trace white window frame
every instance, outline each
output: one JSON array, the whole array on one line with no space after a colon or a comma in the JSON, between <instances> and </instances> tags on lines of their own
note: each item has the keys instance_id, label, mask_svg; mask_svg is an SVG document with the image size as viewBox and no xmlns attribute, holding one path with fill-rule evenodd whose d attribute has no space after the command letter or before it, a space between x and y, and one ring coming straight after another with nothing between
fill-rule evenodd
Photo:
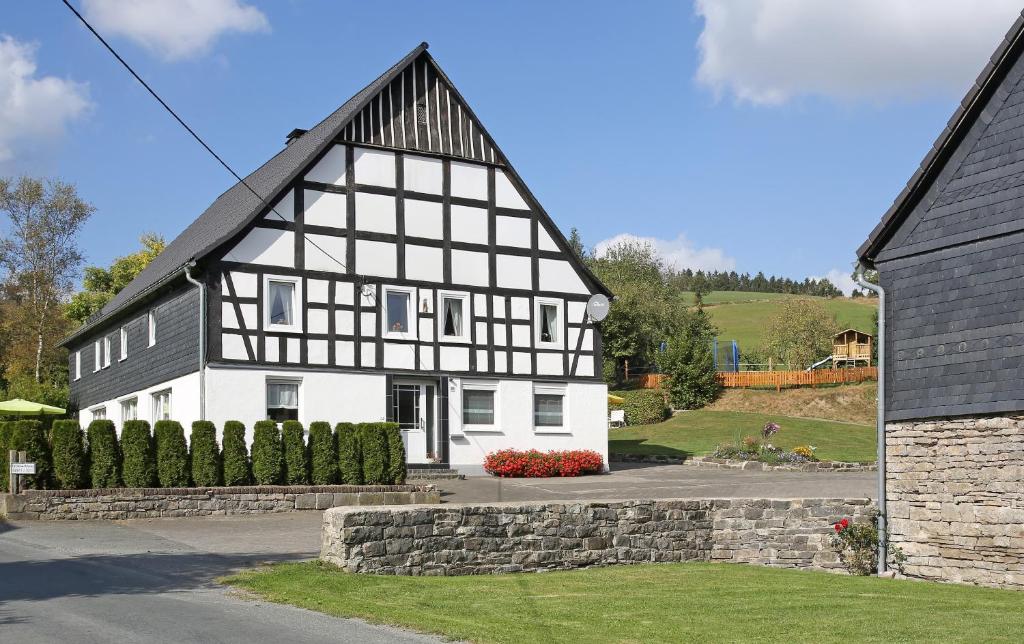
<instances>
[{"instance_id":1,"label":"white window frame","mask_svg":"<svg viewBox=\"0 0 1024 644\"><path fill-rule=\"evenodd\" d=\"M148 311L147 320L148 346L151 347L155 346L156 342L156 328L157 322L156 313L156 309L152 309Z\"/></svg>"},{"instance_id":2,"label":"white window frame","mask_svg":"<svg viewBox=\"0 0 1024 644\"><path fill-rule=\"evenodd\" d=\"M81 350L75 352L75 375L74 380L78 381L81 377Z\"/></svg>"},{"instance_id":3,"label":"white window frame","mask_svg":"<svg viewBox=\"0 0 1024 644\"><path fill-rule=\"evenodd\" d=\"M381 289L382 296L380 321L381 337L389 339L414 340L418 339L418 300L416 287L387 285L383 285ZM408 294L408 309L407 314L409 331L405 332L392 331L388 329L387 323L388 317L388 292L403 293Z\"/></svg>"},{"instance_id":4,"label":"white window frame","mask_svg":"<svg viewBox=\"0 0 1024 644\"><path fill-rule=\"evenodd\" d=\"M464 432L475 432L502 433L501 425L500 406L500 389L497 381L465 381L464 379L460 393L460 418L462 421L462 428ZM494 421L491 425L483 424L470 424L465 422L465 409L463 396L465 391L489 391L494 393Z\"/></svg>"},{"instance_id":5,"label":"white window frame","mask_svg":"<svg viewBox=\"0 0 1024 644\"><path fill-rule=\"evenodd\" d=\"M564 349L565 345L565 335L566 321L564 317L564 300L551 298L538 298L534 298L534 335L535 347L543 349ZM556 306L557 324L557 336L555 341L550 342L542 341L541 312L542 305Z\"/></svg>"},{"instance_id":6,"label":"white window frame","mask_svg":"<svg viewBox=\"0 0 1024 644\"><path fill-rule=\"evenodd\" d=\"M554 383L533 383L530 409L531 419L535 434L572 434L569 416L568 386L564 384ZM538 394L549 395L560 395L562 399L562 426L545 426L536 424L536 413L535 398Z\"/></svg>"},{"instance_id":7,"label":"white window frame","mask_svg":"<svg viewBox=\"0 0 1024 644\"><path fill-rule=\"evenodd\" d=\"M128 331L127 326L120 326L119 345L119 361L123 361L127 359L128 355L127 347L128 341Z\"/></svg>"},{"instance_id":8,"label":"white window frame","mask_svg":"<svg viewBox=\"0 0 1024 644\"><path fill-rule=\"evenodd\" d=\"M106 406L99 406L91 408L90 407L91 421L100 420L107 420L107 413ZM100 417L96 416L99 413L103 415Z\"/></svg>"},{"instance_id":9,"label":"white window frame","mask_svg":"<svg viewBox=\"0 0 1024 644\"><path fill-rule=\"evenodd\" d=\"M103 338L103 368L108 368L111 364L111 336L108 335Z\"/></svg>"},{"instance_id":10,"label":"white window frame","mask_svg":"<svg viewBox=\"0 0 1024 644\"><path fill-rule=\"evenodd\" d=\"M101 341L97 339L94 343L94 373L100 371L102 367L102 354Z\"/></svg>"},{"instance_id":11,"label":"white window frame","mask_svg":"<svg viewBox=\"0 0 1024 644\"><path fill-rule=\"evenodd\" d=\"M173 418L173 404L172 389L164 389L150 393L151 411L151 421L153 425L160 420L169 420ZM167 418L158 418L159 409L158 400L165 395L167 396Z\"/></svg>"},{"instance_id":12,"label":"white window frame","mask_svg":"<svg viewBox=\"0 0 1024 644\"><path fill-rule=\"evenodd\" d=\"M438 291L435 313L438 317L438 335L441 341L448 342L467 343L471 343L471 326L473 322L471 314L470 293L461 291ZM457 299L462 301L463 326L461 335L448 335L444 333L444 299Z\"/></svg>"},{"instance_id":13,"label":"white window frame","mask_svg":"<svg viewBox=\"0 0 1024 644\"><path fill-rule=\"evenodd\" d=\"M302 277L264 274L263 279L263 318L264 330L268 331L286 333L302 333L303 327L303 282ZM270 319L271 314L270 307L270 282L289 283L293 285L293 319L291 324L271 324Z\"/></svg>"},{"instance_id":14,"label":"white window frame","mask_svg":"<svg viewBox=\"0 0 1024 644\"><path fill-rule=\"evenodd\" d=\"M132 396L127 398L126 398L119 401L120 405L121 419L122 424L129 420L138 420L138 396ZM127 418L125 413L126 405L133 402L135 405L135 414L134 418Z\"/></svg>"},{"instance_id":15,"label":"white window frame","mask_svg":"<svg viewBox=\"0 0 1024 644\"><path fill-rule=\"evenodd\" d=\"M267 420L271 420L267 412L269 409L269 386L272 384L278 384L295 385L297 389L297 396L296 417L301 423L303 418L302 409L303 394L302 379L285 377L274 376L266 378L264 389L264 413Z\"/></svg>"}]
</instances>

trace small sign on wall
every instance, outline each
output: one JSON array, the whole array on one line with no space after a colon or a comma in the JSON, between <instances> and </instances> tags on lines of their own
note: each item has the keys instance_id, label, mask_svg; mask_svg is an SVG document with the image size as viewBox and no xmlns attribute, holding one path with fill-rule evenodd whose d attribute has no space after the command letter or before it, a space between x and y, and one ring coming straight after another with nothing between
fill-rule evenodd
<instances>
[{"instance_id":1,"label":"small sign on wall","mask_svg":"<svg viewBox=\"0 0 1024 644\"><path fill-rule=\"evenodd\" d=\"M36 463L10 463L10 473L13 475L32 475L36 474Z\"/></svg>"}]
</instances>

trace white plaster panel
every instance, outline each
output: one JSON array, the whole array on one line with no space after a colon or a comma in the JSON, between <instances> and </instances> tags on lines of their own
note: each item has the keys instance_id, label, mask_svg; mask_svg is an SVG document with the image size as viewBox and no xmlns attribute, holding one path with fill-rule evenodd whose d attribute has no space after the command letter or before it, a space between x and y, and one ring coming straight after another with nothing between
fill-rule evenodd
<instances>
[{"instance_id":1,"label":"white plaster panel","mask_svg":"<svg viewBox=\"0 0 1024 644\"><path fill-rule=\"evenodd\" d=\"M476 322L475 324L476 328L475 332L476 342L479 343L487 343L487 326L488 326L486 322Z\"/></svg>"},{"instance_id":2,"label":"white plaster panel","mask_svg":"<svg viewBox=\"0 0 1024 644\"><path fill-rule=\"evenodd\" d=\"M360 148L356 148L354 152L354 171L355 183L388 187L395 187L395 162L394 153L390 152Z\"/></svg>"},{"instance_id":3,"label":"white plaster panel","mask_svg":"<svg viewBox=\"0 0 1024 644\"><path fill-rule=\"evenodd\" d=\"M504 318L506 306L505 299L503 296L492 296L492 317L499 318Z\"/></svg>"},{"instance_id":4,"label":"white plaster panel","mask_svg":"<svg viewBox=\"0 0 1024 644\"><path fill-rule=\"evenodd\" d=\"M294 221L294 207L295 203L294 190L289 190L279 201L275 203L265 216L265 220L278 221L286 221L290 222Z\"/></svg>"},{"instance_id":5,"label":"white plaster panel","mask_svg":"<svg viewBox=\"0 0 1024 644\"><path fill-rule=\"evenodd\" d=\"M365 337L373 337L377 335L376 322L376 316L375 312L361 312L361 335Z\"/></svg>"},{"instance_id":6,"label":"white plaster panel","mask_svg":"<svg viewBox=\"0 0 1024 644\"><path fill-rule=\"evenodd\" d=\"M591 377L595 375L594 370L594 357L587 355L580 355L578 357L575 376L587 377Z\"/></svg>"},{"instance_id":7,"label":"white plaster panel","mask_svg":"<svg viewBox=\"0 0 1024 644\"><path fill-rule=\"evenodd\" d=\"M486 350L482 350L478 349L476 352L476 357L477 371L481 372L485 372L489 371L488 358L488 353Z\"/></svg>"},{"instance_id":8,"label":"white plaster panel","mask_svg":"<svg viewBox=\"0 0 1024 644\"><path fill-rule=\"evenodd\" d=\"M287 362L292 363L297 363L301 362L301 357L300 350L301 352L300 338L294 337L286 337Z\"/></svg>"},{"instance_id":9,"label":"white plaster panel","mask_svg":"<svg viewBox=\"0 0 1024 644\"><path fill-rule=\"evenodd\" d=\"M514 346L519 347L530 347L530 327L527 325L516 324L512 326L512 341Z\"/></svg>"},{"instance_id":10,"label":"white plaster panel","mask_svg":"<svg viewBox=\"0 0 1024 644\"><path fill-rule=\"evenodd\" d=\"M359 230L392 234L396 233L396 205L395 198L391 196L368 193L356 193L356 228Z\"/></svg>"},{"instance_id":11,"label":"white plaster panel","mask_svg":"<svg viewBox=\"0 0 1024 644\"><path fill-rule=\"evenodd\" d=\"M442 346L439 353L440 365L440 369L444 371L469 371L469 353L470 349L467 347L456 347Z\"/></svg>"},{"instance_id":12,"label":"white plaster panel","mask_svg":"<svg viewBox=\"0 0 1024 644\"><path fill-rule=\"evenodd\" d=\"M560 353L556 354L552 353L537 353L537 373L541 375L563 375L563 355Z\"/></svg>"},{"instance_id":13,"label":"white plaster panel","mask_svg":"<svg viewBox=\"0 0 1024 644\"><path fill-rule=\"evenodd\" d=\"M312 190L304 190L304 224L331 227L341 229L346 228L347 206L347 194L329 193Z\"/></svg>"},{"instance_id":14,"label":"white plaster panel","mask_svg":"<svg viewBox=\"0 0 1024 644\"><path fill-rule=\"evenodd\" d=\"M356 272L366 275L372 275L384 277L395 277L397 273L397 256L396 245L392 243L367 240L356 240Z\"/></svg>"},{"instance_id":15,"label":"white plaster panel","mask_svg":"<svg viewBox=\"0 0 1024 644\"><path fill-rule=\"evenodd\" d=\"M248 360L248 355L246 351L243 336L234 334L221 334L222 350L222 355L224 359Z\"/></svg>"},{"instance_id":16,"label":"white plaster panel","mask_svg":"<svg viewBox=\"0 0 1024 644\"><path fill-rule=\"evenodd\" d=\"M240 328L235 314L233 303L222 302L221 323L222 328L231 329L236 329Z\"/></svg>"},{"instance_id":17,"label":"white plaster panel","mask_svg":"<svg viewBox=\"0 0 1024 644\"><path fill-rule=\"evenodd\" d=\"M419 328L419 339L425 341L433 341L433 318L419 318L418 322Z\"/></svg>"},{"instance_id":18,"label":"white plaster panel","mask_svg":"<svg viewBox=\"0 0 1024 644\"><path fill-rule=\"evenodd\" d=\"M257 329L258 327L257 304L249 303L238 304L242 314L242 321L246 329L251 330Z\"/></svg>"},{"instance_id":19,"label":"white plaster panel","mask_svg":"<svg viewBox=\"0 0 1024 644\"><path fill-rule=\"evenodd\" d=\"M354 305L354 284L347 282L336 282L335 289L335 303L343 305Z\"/></svg>"},{"instance_id":20,"label":"white plaster panel","mask_svg":"<svg viewBox=\"0 0 1024 644\"><path fill-rule=\"evenodd\" d=\"M583 283L575 269L568 261L541 258L539 262L539 290L568 293L589 293L589 289Z\"/></svg>"},{"instance_id":21,"label":"white plaster panel","mask_svg":"<svg viewBox=\"0 0 1024 644\"><path fill-rule=\"evenodd\" d=\"M346 238L326 235L321 235L306 233L304 242L305 248L305 269L339 273L345 273L347 264L346 251Z\"/></svg>"},{"instance_id":22,"label":"white plaster panel","mask_svg":"<svg viewBox=\"0 0 1024 644\"><path fill-rule=\"evenodd\" d=\"M487 295L476 293L473 297L475 312L476 316L481 317L486 317Z\"/></svg>"},{"instance_id":23,"label":"white plaster panel","mask_svg":"<svg viewBox=\"0 0 1024 644\"><path fill-rule=\"evenodd\" d=\"M556 243L543 224L542 223L538 225L538 246L540 250L553 251L557 251L561 250Z\"/></svg>"},{"instance_id":24,"label":"white plaster panel","mask_svg":"<svg viewBox=\"0 0 1024 644\"><path fill-rule=\"evenodd\" d=\"M264 344L265 360L268 362L279 362L279 338L268 336L264 338Z\"/></svg>"},{"instance_id":25,"label":"white plaster panel","mask_svg":"<svg viewBox=\"0 0 1024 644\"><path fill-rule=\"evenodd\" d=\"M328 340L311 339L307 341L307 359L310 364L328 364Z\"/></svg>"},{"instance_id":26,"label":"white plaster panel","mask_svg":"<svg viewBox=\"0 0 1024 644\"><path fill-rule=\"evenodd\" d=\"M257 275L253 273L234 272L233 270L230 274L236 297L257 297Z\"/></svg>"},{"instance_id":27,"label":"white plaster panel","mask_svg":"<svg viewBox=\"0 0 1024 644\"><path fill-rule=\"evenodd\" d=\"M425 370L434 370L434 357L432 345L422 344L420 346L420 369Z\"/></svg>"},{"instance_id":28,"label":"white plaster panel","mask_svg":"<svg viewBox=\"0 0 1024 644\"><path fill-rule=\"evenodd\" d=\"M527 374L531 373L531 361L529 353L519 352L513 352L512 372L516 374Z\"/></svg>"},{"instance_id":29,"label":"white plaster panel","mask_svg":"<svg viewBox=\"0 0 1024 644\"><path fill-rule=\"evenodd\" d=\"M439 240L443 239L443 204L412 199L405 199L404 206L405 232L407 237L418 237Z\"/></svg>"},{"instance_id":30,"label":"white plaster panel","mask_svg":"<svg viewBox=\"0 0 1024 644\"><path fill-rule=\"evenodd\" d=\"M339 185L346 185L346 150L344 145L334 145L327 153L305 176L307 181Z\"/></svg>"},{"instance_id":31,"label":"white plaster panel","mask_svg":"<svg viewBox=\"0 0 1024 644\"><path fill-rule=\"evenodd\" d=\"M349 310L335 310L335 333L341 335L352 335L354 332L354 312Z\"/></svg>"},{"instance_id":32,"label":"white plaster panel","mask_svg":"<svg viewBox=\"0 0 1024 644\"><path fill-rule=\"evenodd\" d=\"M383 354L384 367L388 368L415 369L415 347L412 345L400 344L385 342Z\"/></svg>"},{"instance_id":33,"label":"white plaster panel","mask_svg":"<svg viewBox=\"0 0 1024 644\"><path fill-rule=\"evenodd\" d=\"M487 200L487 170L485 166L467 163L451 161L451 194L455 196L483 200Z\"/></svg>"},{"instance_id":34,"label":"white plaster panel","mask_svg":"<svg viewBox=\"0 0 1024 644\"><path fill-rule=\"evenodd\" d=\"M511 319L524 320L530 318L530 299L522 297L512 297L510 302L511 308Z\"/></svg>"},{"instance_id":35,"label":"white plaster panel","mask_svg":"<svg viewBox=\"0 0 1024 644\"><path fill-rule=\"evenodd\" d=\"M411 280L432 281L439 282L443 280L443 249L439 248L406 244L406 277Z\"/></svg>"},{"instance_id":36,"label":"white plaster panel","mask_svg":"<svg viewBox=\"0 0 1024 644\"><path fill-rule=\"evenodd\" d=\"M496 218L496 245L528 248L531 246L530 223L530 219L519 217L511 217L498 215Z\"/></svg>"},{"instance_id":37,"label":"white plaster panel","mask_svg":"<svg viewBox=\"0 0 1024 644\"><path fill-rule=\"evenodd\" d=\"M528 210L530 208L511 181L500 168L495 171L495 190L496 206L503 207Z\"/></svg>"},{"instance_id":38,"label":"white plaster panel","mask_svg":"<svg viewBox=\"0 0 1024 644\"><path fill-rule=\"evenodd\" d=\"M376 363L375 344L372 342L360 342L361 360L361 366L366 367L375 367Z\"/></svg>"},{"instance_id":39,"label":"white plaster panel","mask_svg":"<svg viewBox=\"0 0 1024 644\"><path fill-rule=\"evenodd\" d=\"M335 364L342 366L354 366L354 343L350 341L335 341Z\"/></svg>"},{"instance_id":40,"label":"white plaster panel","mask_svg":"<svg viewBox=\"0 0 1024 644\"><path fill-rule=\"evenodd\" d=\"M195 372L184 376L161 382L147 388L136 390L106 401L83 408L79 412L79 421L82 426L87 426L91 420L91 411L99 407L105 408L109 419L114 421L116 430L119 434L122 425L120 401L133 397L138 399L137 415L139 419L153 422L153 404L152 397L154 393L171 390L171 419L179 422L187 428L196 420L200 420L199 397L199 373ZM235 368L234 371L241 371L245 368Z\"/></svg>"},{"instance_id":41,"label":"white plaster panel","mask_svg":"<svg viewBox=\"0 0 1024 644\"><path fill-rule=\"evenodd\" d=\"M452 271L452 283L480 286L488 286L489 282L488 259L487 253L458 250L453 249L451 253Z\"/></svg>"},{"instance_id":42,"label":"white plaster panel","mask_svg":"<svg viewBox=\"0 0 1024 644\"><path fill-rule=\"evenodd\" d=\"M532 289L531 268L531 259L527 257L498 254L496 258L497 286L501 288Z\"/></svg>"},{"instance_id":43,"label":"white plaster panel","mask_svg":"<svg viewBox=\"0 0 1024 644\"><path fill-rule=\"evenodd\" d=\"M569 301L567 304L567 314L569 322L581 323L586 315L586 303L578 301Z\"/></svg>"},{"instance_id":44,"label":"white plaster panel","mask_svg":"<svg viewBox=\"0 0 1024 644\"><path fill-rule=\"evenodd\" d=\"M328 303L329 297L329 283L327 280L311 279L307 279L306 284L306 297L308 302L323 303Z\"/></svg>"},{"instance_id":45,"label":"white plaster panel","mask_svg":"<svg viewBox=\"0 0 1024 644\"><path fill-rule=\"evenodd\" d=\"M487 211L483 209L458 205L451 205L451 236L453 241L457 241L484 244L488 243Z\"/></svg>"},{"instance_id":46,"label":"white plaster panel","mask_svg":"<svg viewBox=\"0 0 1024 644\"><path fill-rule=\"evenodd\" d=\"M494 351L494 360L493 371L497 373L504 373L508 371L507 358L507 353L504 351Z\"/></svg>"},{"instance_id":47,"label":"white plaster panel","mask_svg":"<svg viewBox=\"0 0 1024 644\"><path fill-rule=\"evenodd\" d=\"M308 309L306 312L306 317L308 332L316 334L324 334L328 333L328 311L324 309Z\"/></svg>"},{"instance_id":48,"label":"white plaster panel","mask_svg":"<svg viewBox=\"0 0 1024 644\"><path fill-rule=\"evenodd\" d=\"M256 264L294 268L294 234L290 231L255 227L225 256L227 260L241 263Z\"/></svg>"},{"instance_id":49,"label":"white plaster panel","mask_svg":"<svg viewBox=\"0 0 1024 644\"><path fill-rule=\"evenodd\" d=\"M493 325L494 336L493 336L494 344L502 346L506 345L507 336L506 325L502 323L497 323Z\"/></svg>"},{"instance_id":50,"label":"white plaster panel","mask_svg":"<svg viewBox=\"0 0 1024 644\"><path fill-rule=\"evenodd\" d=\"M404 190L409 191L434 194L442 194L443 174L442 160L412 155L404 155Z\"/></svg>"},{"instance_id":51,"label":"white plaster panel","mask_svg":"<svg viewBox=\"0 0 1024 644\"><path fill-rule=\"evenodd\" d=\"M588 351L592 349L593 345L593 333L592 329L588 328L583 330L583 341L581 347L582 350ZM568 330L568 342L567 347L575 350L580 334L580 329L571 327Z\"/></svg>"}]
</instances>

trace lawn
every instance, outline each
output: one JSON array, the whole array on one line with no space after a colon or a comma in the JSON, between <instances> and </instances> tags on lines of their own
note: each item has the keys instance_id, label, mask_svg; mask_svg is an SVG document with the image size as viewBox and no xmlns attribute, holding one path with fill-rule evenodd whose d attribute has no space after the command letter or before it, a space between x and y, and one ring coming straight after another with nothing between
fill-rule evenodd
<instances>
[{"instance_id":1,"label":"lawn","mask_svg":"<svg viewBox=\"0 0 1024 644\"><path fill-rule=\"evenodd\" d=\"M342 617L353 617L476 642L638 642L723 641L852 642L864 641L1019 642L1024 628L1024 593L954 585L860 577L732 564L693 563L620 566L561 572L453 577L403 577L348 574L317 562L284 564L240 574L224 581L274 602L290 604Z\"/></svg>"},{"instance_id":2,"label":"lawn","mask_svg":"<svg viewBox=\"0 0 1024 644\"><path fill-rule=\"evenodd\" d=\"M731 411L712 411L707 409L681 412L663 423L609 430L609 452L619 453L693 456L708 455L719 443L732 442L747 435L759 436L761 428L769 421L776 422L782 428L770 441L776 446L788 449L800 445L814 445L819 459L827 460L867 462L876 460L875 428L871 426L813 419Z\"/></svg>"}]
</instances>

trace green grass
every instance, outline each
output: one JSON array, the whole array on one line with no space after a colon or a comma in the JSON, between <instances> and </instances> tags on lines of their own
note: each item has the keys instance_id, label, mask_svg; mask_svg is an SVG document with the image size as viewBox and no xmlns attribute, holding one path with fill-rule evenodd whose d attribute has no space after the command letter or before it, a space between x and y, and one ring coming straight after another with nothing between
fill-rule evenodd
<instances>
[{"instance_id":1,"label":"green grass","mask_svg":"<svg viewBox=\"0 0 1024 644\"><path fill-rule=\"evenodd\" d=\"M476 642L726 642L749 641L808 642L1019 642L1024 629L1024 593L953 585L849 576L733 564L651 564L544 573L450 577L403 577L348 574L318 563L292 563L239 574L225 582L253 592L269 601L290 604L341 617L353 617Z\"/></svg>"},{"instance_id":2,"label":"green grass","mask_svg":"<svg viewBox=\"0 0 1024 644\"><path fill-rule=\"evenodd\" d=\"M759 436L764 423L774 421L782 428L770 441L776 446L788 449L800 445L812 445L817 448L816 455L823 460L873 462L876 458L875 427L868 425L861 425L822 420L753 413L726 411L697 410L681 412L663 423L610 430L609 452L654 455L697 456L710 454L718 444L732 442L747 435Z\"/></svg>"},{"instance_id":3,"label":"green grass","mask_svg":"<svg viewBox=\"0 0 1024 644\"><path fill-rule=\"evenodd\" d=\"M753 349L763 344L763 336L769 320L777 314L784 300L808 296L769 293L715 291L705 297L706 309L714 324L718 327L720 340L737 340L741 351ZM870 333L873 329L873 314L877 307L877 300L864 298L860 299L838 298L833 299L815 298L820 300L836 317L842 329L853 328Z\"/></svg>"}]
</instances>

